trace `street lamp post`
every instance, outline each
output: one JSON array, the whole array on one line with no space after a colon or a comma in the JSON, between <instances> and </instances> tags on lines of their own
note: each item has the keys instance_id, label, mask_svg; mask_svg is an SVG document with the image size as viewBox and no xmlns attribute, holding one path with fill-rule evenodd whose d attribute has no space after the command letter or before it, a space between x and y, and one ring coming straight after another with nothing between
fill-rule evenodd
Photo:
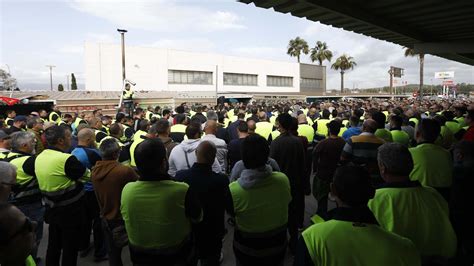
<instances>
[{"instance_id":1,"label":"street lamp post","mask_svg":"<svg viewBox=\"0 0 474 266\"><path fill-rule=\"evenodd\" d=\"M50 71L50 88L52 92L53 90L52 75L52 68L57 67L53 65L46 65L46 67L48 67Z\"/></svg>"},{"instance_id":2,"label":"street lamp post","mask_svg":"<svg viewBox=\"0 0 474 266\"><path fill-rule=\"evenodd\" d=\"M125 65L125 51L124 34L128 31L124 29L117 29L117 30L121 35L121 42L122 60L122 78L123 82L124 82L126 78Z\"/></svg>"}]
</instances>

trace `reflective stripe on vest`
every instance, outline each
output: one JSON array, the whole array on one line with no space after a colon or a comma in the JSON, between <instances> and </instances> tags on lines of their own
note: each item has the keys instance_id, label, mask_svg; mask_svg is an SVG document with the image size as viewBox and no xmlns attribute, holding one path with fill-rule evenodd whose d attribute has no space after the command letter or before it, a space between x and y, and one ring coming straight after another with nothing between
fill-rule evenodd
<instances>
[{"instance_id":1,"label":"reflective stripe on vest","mask_svg":"<svg viewBox=\"0 0 474 266\"><path fill-rule=\"evenodd\" d=\"M143 137L138 139L134 140L130 147L130 166L135 167L136 167L136 165L134 153L136 148L140 143L144 141Z\"/></svg>"},{"instance_id":2,"label":"reflective stripe on vest","mask_svg":"<svg viewBox=\"0 0 474 266\"><path fill-rule=\"evenodd\" d=\"M46 149L37 156L35 163L35 170L39 185L39 187L44 197L44 201L52 208L56 207L65 206L73 203L80 199L84 193L83 186L80 182L69 179L66 175L64 166L67 160L73 155L50 149Z\"/></svg>"},{"instance_id":3,"label":"reflective stripe on vest","mask_svg":"<svg viewBox=\"0 0 474 266\"><path fill-rule=\"evenodd\" d=\"M49 114L49 118L48 116L50 122L54 122L58 124L61 120L61 117L57 112L53 111ZM55 120L53 120L53 115L56 115L58 118Z\"/></svg>"},{"instance_id":4,"label":"reflective stripe on vest","mask_svg":"<svg viewBox=\"0 0 474 266\"><path fill-rule=\"evenodd\" d=\"M186 129L187 126L182 124L178 124L171 126L170 131L172 133L176 132L181 133L185 133Z\"/></svg>"},{"instance_id":5,"label":"reflective stripe on vest","mask_svg":"<svg viewBox=\"0 0 474 266\"><path fill-rule=\"evenodd\" d=\"M26 160L30 158L31 156L13 152L10 152L4 160L8 162L15 166L17 170L17 174L16 178L17 184L13 188L13 202L21 201L30 199L32 201L41 199L41 193L38 184L37 179L32 176L25 173L23 169L23 166Z\"/></svg>"}]
</instances>

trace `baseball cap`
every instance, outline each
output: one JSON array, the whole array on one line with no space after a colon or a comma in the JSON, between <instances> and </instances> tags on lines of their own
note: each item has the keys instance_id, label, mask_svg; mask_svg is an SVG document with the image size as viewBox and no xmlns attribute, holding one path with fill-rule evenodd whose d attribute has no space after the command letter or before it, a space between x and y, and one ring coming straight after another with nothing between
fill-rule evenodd
<instances>
[{"instance_id":1,"label":"baseball cap","mask_svg":"<svg viewBox=\"0 0 474 266\"><path fill-rule=\"evenodd\" d=\"M9 135L2 130L0 130L0 140L8 139L11 138L10 135Z\"/></svg>"},{"instance_id":2,"label":"baseball cap","mask_svg":"<svg viewBox=\"0 0 474 266\"><path fill-rule=\"evenodd\" d=\"M20 116L16 116L14 120L14 122L16 122L21 121L26 122L27 120L26 116L22 115L18 115Z\"/></svg>"}]
</instances>

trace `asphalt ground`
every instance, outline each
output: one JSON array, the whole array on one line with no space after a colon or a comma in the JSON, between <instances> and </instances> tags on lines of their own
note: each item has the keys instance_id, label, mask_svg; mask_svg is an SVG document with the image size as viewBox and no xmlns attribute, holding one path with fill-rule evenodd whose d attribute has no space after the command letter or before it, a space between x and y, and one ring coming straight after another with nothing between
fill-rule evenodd
<instances>
[{"instance_id":1,"label":"asphalt ground","mask_svg":"<svg viewBox=\"0 0 474 266\"><path fill-rule=\"evenodd\" d=\"M232 249L233 233L233 227L227 223L226 225L228 232L225 237L223 245L223 250L224 258L221 266L231 266L235 265L235 259L234 254ZM304 226L306 227L310 225L310 217L315 213L317 209L317 205L316 201L312 195L305 197L305 219ZM78 266L107 266L109 261L94 262L93 250L92 249L88 256L83 258L78 257ZM44 226L43 238L41 241L38 252L38 256L43 259L39 264L39 266L43 266L46 253L47 244L48 238L48 226L46 223ZM127 246L122 251L122 258L124 266L131 266L132 264L130 260L129 251ZM284 265L286 266L293 265L293 258L287 249L287 254L285 257ZM92 243L92 236L91 241Z\"/></svg>"}]
</instances>

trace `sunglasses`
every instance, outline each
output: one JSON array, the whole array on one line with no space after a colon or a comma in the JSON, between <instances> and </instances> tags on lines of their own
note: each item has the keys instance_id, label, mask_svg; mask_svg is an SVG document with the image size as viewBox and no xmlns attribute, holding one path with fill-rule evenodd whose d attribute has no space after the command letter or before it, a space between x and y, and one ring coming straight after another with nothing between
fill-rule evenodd
<instances>
[{"instance_id":1,"label":"sunglasses","mask_svg":"<svg viewBox=\"0 0 474 266\"><path fill-rule=\"evenodd\" d=\"M32 231L33 233L34 227L33 222L27 217L25 217L25 221L21 227L13 234L7 239L3 240L1 244L0 242L0 245L4 245L8 244L11 240L25 232L31 233Z\"/></svg>"}]
</instances>

